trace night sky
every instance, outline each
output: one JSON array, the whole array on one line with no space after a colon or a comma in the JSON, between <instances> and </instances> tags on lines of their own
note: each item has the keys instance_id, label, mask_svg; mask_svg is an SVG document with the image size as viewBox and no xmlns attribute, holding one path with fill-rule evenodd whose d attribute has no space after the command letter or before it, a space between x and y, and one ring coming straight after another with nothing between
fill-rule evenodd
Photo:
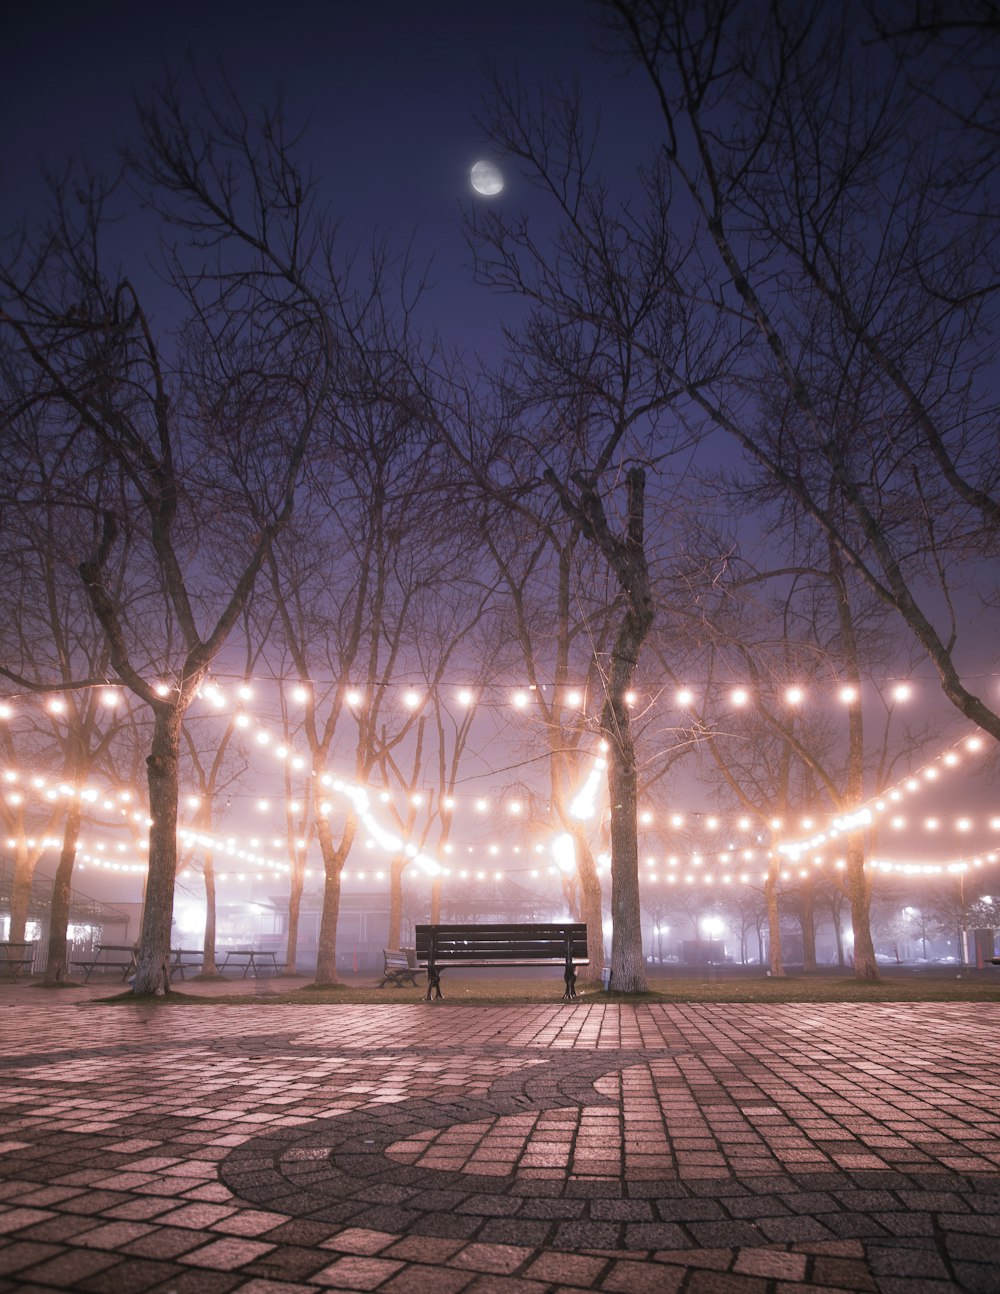
<instances>
[{"instance_id":1,"label":"night sky","mask_svg":"<svg viewBox=\"0 0 1000 1294\"><path fill-rule=\"evenodd\" d=\"M444 335L490 352L498 343L498 313L514 305L490 299L470 282L459 205L475 199L468 172L478 157L493 158L477 119L491 66L534 87L579 78L592 104L601 106L607 161L621 173L642 148L635 129L649 93L640 81L624 82L595 47L596 34L586 0L515 0L491 6L452 0L374 0L370 3L220 3L155 5L86 0L82 4L43 0L8 16L0 59L0 93L6 125L0 156L3 228L41 201L40 167L61 171L70 159L112 174L118 150L134 128L133 96L161 80L165 70L184 75L192 58L210 81L221 63L246 104L265 103L282 92L290 121L308 125L303 153L314 165L323 196L342 221L345 244L363 243L379 228L401 249L413 236L416 261L433 264L423 320ZM508 167L502 202L530 201L531 194ZM121 231L123 252L140 251L141 241L127 225Z\"/></svg>"}]
</instances>

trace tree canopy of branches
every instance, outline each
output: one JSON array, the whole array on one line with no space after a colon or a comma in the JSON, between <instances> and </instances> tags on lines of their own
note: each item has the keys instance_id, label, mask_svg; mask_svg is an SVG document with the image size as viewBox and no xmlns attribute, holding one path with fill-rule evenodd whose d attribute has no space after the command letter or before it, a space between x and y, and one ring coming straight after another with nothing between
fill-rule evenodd
<instances>
[{"instance_id":1,"label":"tree canopy of branches","mask_svg":"<svg viewBox=\"0 0 1000 1294\"><path fill-rule=\"evenodd\" d=\"M50 221L39 227L26 225L0 265L0 326L16 380L4 393L4 506L27 514L58 506L67 526L62 548L81 582L106 646L107 670L63 685L121 682L150 708L153 722L148 775L151 818L149 872L135 992L164 991L176 868L178 765L183 717L243 610L274 539L288 522L317 415L328 400L348 329L345 288L334 272L332 236L313 208L311 186L277 111L252 121L231 95L203 93L196 127L170 85L140 108L141 143L126 161L126 174L165 231L176 230L181 241L163 248L180 327L175 337L155 325L137 282L113 261L112 218L125 190L88 176L53 184Z\"/></svg>"}]
</instances>

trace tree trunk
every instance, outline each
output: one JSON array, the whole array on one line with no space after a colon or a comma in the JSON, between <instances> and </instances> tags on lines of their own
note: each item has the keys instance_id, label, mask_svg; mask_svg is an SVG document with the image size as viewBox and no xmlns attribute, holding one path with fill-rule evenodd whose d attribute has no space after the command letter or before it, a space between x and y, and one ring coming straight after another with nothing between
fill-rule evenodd
<instances>
[{"instance_id":1,"label":"tree trunk","mask_svg":"<svg viewBox=\"0 0 1000 1294\"><path fill-rule=\"evenodd\" d=\"M581 887L579 874L572 876L562 872L560 877L563 896L567 907L569 917L574 923L582 920L580 908Z\"/></svg>"},{"instance_id":2,"label":"tree trunk","mask_svg":"<svg viewBox=\"0 0 1000 1294\"><path fill-rule=\"evenodd\" d=\"M291 861L286 952L286 973L290 975L297 974L297 951L302 897L304 886L304 868L302 859L297 850L292 853Z\"/></svg>"},{"instance_id":3,"label":"tree trunk","mask_svg":"<svg viewBox=\"0 0 1000 1294\"><path fill-rule=\"evenodd\" d=\"M201 976L217 978L219 974L215 959L217 931L217 914L216 889L213 854L207 851L203 860L203 875L206 905L206 917L203 946L203 962Z\"/></svg>"},{"instance_id":4,"label":"tree trunk","mask_svg":"<svg viewBox=\"0 0 1000 1294\"><path fill-rule=\"evenodd\" d=\"M438 876L433 879L431 887L430 924L439 924L441 921L441 908L442 878Z\"/></svg>"},{"instance_id":5,"label":"tree trunk","mask_svg":"<svg viewBox=\"0 0 1000 1294\"><path fill-rule=\"evenodd\" d=\"M772 977L784 977L785 973L782 956L779 912L777 890L778 875L780 865L777 859L773 859L769 865L767 878L765 883L769 936L769 955L770 973Z\"/></svg>"},{"instance_id":6,"label":"tree trunk","mask_svg":"<svg viewBox=\"0 0 1000 1294\"><path fill-rule=\"evenodd\" d=\"M588 965L579 968L580 983L595 985L601 983L605 954L602 893L595 860L582 826L575 825L569 830L574 840L577 868L580 884L580 919L587 924L587 939Z\"/></svg>"},{"instance_id":7,"label":"tree trunk","mask_svg":"<svg viewBox=\"0 0 1000 1294\"><path fill-rule=\"evenodd\" d=\"M606 703L602 717L602 726L608 745L608 779L610 802L612 870L611 904L612 922L611 988L617 992L646 992L647 983L643 958L638 866L637 817L637 784L634 747L631 736L628 709L619 697L611 696Z\"/></svg>"},{"instance_id":8,"label":"tree trunk","mask_svg":"<svg viewBox=\"0 0 1000 1294\"><path fill-rule=\"evenodd\" d=\"M68 978L67 937L71 898L71 881L75 863L77 843L82 819L82 804L78 796L69 800L59 861L53 883L49 922L48 954L44 982L49 985L62 983Z\"/></svg>"},{"instance_id":9,"label":"tree trunk","mask_svg":"<svg viewBox=\"0 0 1000 1294\"><path fill-rule=\"evenodd\" d=\"M834 930L837 951L838 965L842 969L846 965L844 949L843 932L839 903L835 906L831 905L831 918Z\"/></svg>"},{"instance_id":10,"label":"tree trunk","mask_svg":"<svg viewBox=\"0 0 1000 1294\"><path fill-rule=\"evenodd\" d=\"M176 848L179 756L183 714L176 706L157 705L154 709L153 737L147 763L151 825L149 836L149 855L148 876L134 987L134 993L162 995L170 990L169 964L176 871Z\"/></svg>"},{"instance_id":11,"label":"tree trunk","mask_svg":"<svg viewBox=\"0 0 1000 1294\"><path fill-rule=\"evenodd\" d=\"M401 933L403 898L402 893L402 885L403 873L409 860L406 856L397 856L390 861L390 904L387 943L387 948L399 950L401 944Z\"/></svg>"},{"instance_id":12,"label":"tree trunk","mask_svg":"<svg viewBox=\"0 0 1000 1294\"><path fill-rule=\"evenodd\" d=\"M28 915L32 886L33 871L37 862L37 856L33 856L26 843L22 838L18 838L15 848L14 867L12 883L9 940L14 943L25 943Z\"/></svg>"},{"instance_id":13,"label":"tree trunk","mask_svg":"<svg viewBox=\"0 0 1000 1294\"><path fill-rule=\"evenodd\" d=\"M316 985L334 985L338 983L336 960L337 927L339 916L342 871L356 831L356 825L352 816L348 818L339 847L334 846L328 818L320 814L317 818L317 835L324 864L324 887L317 955Z\"/></svg>"},{"instance_id":14,"label":"tree trunk","mask_svg":"<svg viewBox=\"0 0 1000 1294\"><path fill-rule=\"evenodd\" d=\"M810 875L805 880L800 890L801 900L800 917L803 947L803 970L808 971L816 971L816 948L814 876Z\"/></svg>"},{"instance_id":15,"label":"tree trunk","mask_svg":"<svg viewBox=\"0 0 1000 1294\"><path fill-rule=\"evenodd\" d=\"M854 937L854 969L856 978L868 980L879 980L879 975L870 926L870 901L865 879L863 836L857 832L847 839L847 881Z\"/></svg>"},{"instance_id":16,"label":"tree trunk","mask_svg":"<svg viewBox=\"0 0 1000 1294\"><path fill-rule=\"evenodd\" d=\"M635 752L625 696L631 686L641 649L654 621L654 606L644 545L644 496L646 477L643 468L632 467L626 477L627 504L623 538L612 534L595 483L574 476L580 494L575 500L551 470L545 470L544 479L556 489L563 510L580 525L585 537L598 547L613 572L627 604L612 647L600 728L608 746L608 778L611 822L612 922L611 988L618 992L646 992L647 986L642 950L641 910L639 900L637 794Z\"/></svg>"}]
</instances>

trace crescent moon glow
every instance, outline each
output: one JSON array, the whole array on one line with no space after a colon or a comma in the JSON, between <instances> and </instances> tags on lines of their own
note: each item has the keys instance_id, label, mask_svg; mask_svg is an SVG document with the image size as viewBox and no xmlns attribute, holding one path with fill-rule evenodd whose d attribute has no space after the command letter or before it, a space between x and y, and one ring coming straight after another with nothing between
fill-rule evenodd
<instances>
[{"instance_id":1,"label":"crescent moon glow","mask_svg":"<svg viewBox=\"0 0 1000 1294\"><path fill-rule=\"evenodd\" d=\"M470 177L473 188L479 193L485 196L493 196L501 192L504 186L503 176L499 168L493 163L489 161L477 161L471 169Z\"/></svg>"}]
</instances>

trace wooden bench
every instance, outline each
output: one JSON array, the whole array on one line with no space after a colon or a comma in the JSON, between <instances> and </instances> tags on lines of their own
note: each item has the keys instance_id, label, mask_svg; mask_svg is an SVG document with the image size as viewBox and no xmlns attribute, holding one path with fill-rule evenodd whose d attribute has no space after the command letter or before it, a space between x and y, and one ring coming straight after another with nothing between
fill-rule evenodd
<instances>
[{"instance_id":1,"label":"wooden bench","mask_svg":"<svg viewBox=\"0 0 1000 1294\"><path fill-rule=\"evenodd\" d=\"M545 924L444 924L416 926L416 954L418 964L427 968L428 982L425 1000L442 997L440 982L442 971L445 965L484 966L518 966L544 964L563 965L565 986L563 1001L576 998L576 966L590 962L587 952L587 928L585 923L549 923Z\"/></svg>"},{"instance_id":2,"label":"wooden bench","mask_svg":"<svg viewBox=\"0 0 1000 1294\"><path fill-rule=\"evenodd\" d=\"M384 965L383 975L378 985L379 989L390 983L396 986L403 986L406 981L416 987L417 977L421 970L415 948L408 948L399 950L383 949Z\"/></svg>"},{"instance_id":3,"label":"wooden bench","mask_svg":"<svg viewBox=\"0 0 1000 1294\"><path fill-rule=\"evenodd\" d=\"M188 971L197 973L202 972L204 965L204 952L200 949L188 949L179 948L171 950L169 968L171 977L178 976L184 980Z\"/></svg>"},{"instance_id":4,"label":"wooden bench","mask_svg":"<svg viewBox=\"0 0 1000 1294\"><path fill-rule=\"evenodd\" d=\"M131 972L136 969L136 949L131 946L101 944L96 950L93 957L89 959L74 960L71 965L85 970L84 982L88 983L92 972L120 971L122 983L126 980Z\"/></svg>"},{"instance_id":5,"label":"wooden bench","mask_svg":"<svg viewBox=\"0 0 1000 1294\"><path fill-rule=\"evenodd\" d=\"M15 942L5 941L0 944L0 977L9 977L12 981L17 979L18 974L25 970L30 976L33 968L35 946L34 942Z\"/></svg>"}]
</instances>

